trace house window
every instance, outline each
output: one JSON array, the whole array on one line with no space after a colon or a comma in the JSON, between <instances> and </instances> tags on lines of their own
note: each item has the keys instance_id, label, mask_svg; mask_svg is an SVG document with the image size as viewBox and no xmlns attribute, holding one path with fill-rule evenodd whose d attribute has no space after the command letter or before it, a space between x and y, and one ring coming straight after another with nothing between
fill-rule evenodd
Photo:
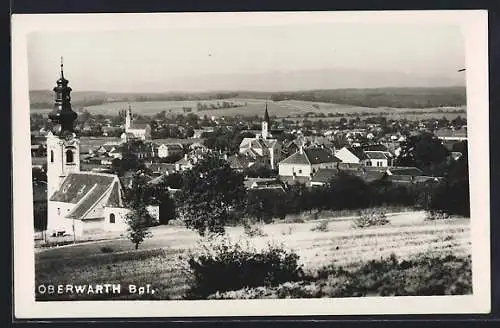
<instances>
[{"instance_id":1,"label":"house window","mask_svg":"<svg viewBox=\"0 0 500 328\"><path fill-rule=\"evenodd\" d=\"M69 163L73 163L74 159L73 152L72 150L67 150L66 153L66 162Z\"/></svg>"},{"instance_id":2,"label":"house window","mask_svg":"<svg viewBox=\"0 0 500 328\"><path fill-rule=\"evenodd\" d=\"M60 208L57 208L57 215L60 215Z\"/></svg>"},{"instance_id":3,"label":"house window","mask_svg":"<svg viewBox=\"0 0 500 328\"><path fill-rule=\"evenodd\" d=\"M298 173L301 174L302 172L301 168L300 170L299 168Z\"/></svg>"},{"instance_id":4,"label":"house window","mask_svg":"<svg viewBox=\"0 0 500 328\"><path fill-rule=\"evenodd\" d=\"M109 222L111 223L115 223L115 214L113 213L112 212L109 216Z\"/></svg>"},{"instance_id":5,"label":"house window","mask_svg":"<svg viewBox=\"0 0 500 328\"><path fill-rule=\"evenodd\" d=\"M54 161L54 153L52 149L50 152L50 162L53 163Z\"/></svg>"},{"instance_id":6,"label":"house window","mask_svg":"<svg viewBox=\"0 0 500 328\"><path fill-rule=\"evenodd\" d=\"M366 165L368 166L372 166L372 165L371 161L367 161Z\"/></svg>"}]
</instances>

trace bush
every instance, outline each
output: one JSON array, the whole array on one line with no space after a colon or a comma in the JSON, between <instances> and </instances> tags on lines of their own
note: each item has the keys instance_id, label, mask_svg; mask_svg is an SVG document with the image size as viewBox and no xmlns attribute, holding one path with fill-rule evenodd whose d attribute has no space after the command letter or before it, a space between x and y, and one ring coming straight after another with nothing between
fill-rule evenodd
<instances>
[{"instance_id":1,"label":"bush","mask_svg":"<svg viewBox=\"0 0 500 328\"><path fill-rule=\"evenodd\" d=\"M188 293L188 298L205 298L210 294L249 287L266 286L271 286L290 281L300 280L303 275L302 266L298 264L299 257L296 253L286 250L281 246L270 245L259 251L249 246L249 244L244 245L238 242L234 242L224 237L220 239L212 238L201 244L201 252L197 254L189 254L188 259L189 269L193 275L192 287Z\"/></svg>"},{"instance_id":2,"label":"bush","mask_svg":"<svg viewBox=\"0 0 500 328\"><path fill-rule=\"evenodd\" d=\"M259 224L252 224L252 223L248 221L244 221L243 224L245 234L250 237L262 237L267 236L267 235L263 230L262 226Z\"/></svg>"},{"instance_id":3,"label":"bush","mask_svg":"<svg viewBox=\"0 0 500 328\"><path fill-rule=\"evenodd\" d=\"M450 218L450 215L447 213L443 211L435 210L431 210L426 213L426 215L425 220L428 221L441 220Z\"/></svg>"},{"instance_id":4,"label":"bush","mask_svg":"<svg viewBox=\"0 0 500 328\"><path fill-rule=\"evenodd\" d=\"M433 258L423 257L411 260L400 260L394 254L390 257L369 261L349 271L335 265L331 265L320 269L314 277L309 277L300 281L282 283L277 286L270 286L244 289L219 293L210 296L211 299L293 298L348 297L379 296L421 296L444 295L464 295L472 293L472 282L471 257L459 258L454 256L438 257Z\"/></svg>"},{"instance_id":5,"label":"bush","mask_svg":"<svg viewBox=\"0 0 500 328\"><path fill-rule=\"evenodd\" d=\"M112 253L114 251L113 248L106 246L104 246L100 248L101 252L104 253Z\"/></svg>"},{"instance_id":6,"label":"bush","mask_svg":"<svg viewBox=\"0 0 500 328\"><path fill-rule=\"evenodd\" d=\"M324 221L317 222L319 223L312 228L311 227L311 231L319 231L324 232L328 231L328 223L330 223L326 220L322 220Z\"/></svg>"},{"instance_id":7,"label":"bush","mask_svg":"<svg viewBox=\"0 0 500 328\"><path fill-rule=\"evenodd\" d=\"M353 226L356 228L364 228L372 226L381 226L385 225L389 223L389 221L386 216L385 212L381 211L371 210L367 210L360 213L358 218L353 219Z\"/></svg>"}]
</instances>

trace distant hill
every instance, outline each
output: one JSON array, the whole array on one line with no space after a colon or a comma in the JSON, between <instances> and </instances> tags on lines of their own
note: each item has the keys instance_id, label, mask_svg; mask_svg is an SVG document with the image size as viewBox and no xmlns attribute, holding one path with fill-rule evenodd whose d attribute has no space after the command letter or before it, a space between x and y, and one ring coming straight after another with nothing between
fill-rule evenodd
<instances>
[{"instance_id":1,"label":"distant hill","mask_svg":"<svg viewBox=\"0 0 500 328\"><path fill-rule=\"evenodd\" d=\"M143 102L166 101L190 101L237 98L248 99L269 99L277 102L285 100L297 100L366 107L372 108L381 107L406 108L422 108L456 106L464 106L466 102L466 88L459 86L450 87L393 87L357 89L353 88L343 89L324 89L297 91L273 92L247 91L221 91L186 93L179 92L151 93L114 93L95 91L72 91L72 103L75 109L79 108L116 102ZM32 109L43 108L52 108L54 100L54 92L47 90L30 91L30 101Z\"/></svg>"},{"instance_id":2,"label":"distant hill","mask_svg":"<svg viewBox=\"0 0 500 328\"><path fill-rule=\"evenodd\" d=\"M99 105L108 102L108 95L106 92L96 91L75 91L71 93L72 99L72 105L76 107L83 106ZM54 103L54 92L47 90L33 90L29 92L30 98L30 104L31 108L51 108Z\"/></svg>"}]
</instances>

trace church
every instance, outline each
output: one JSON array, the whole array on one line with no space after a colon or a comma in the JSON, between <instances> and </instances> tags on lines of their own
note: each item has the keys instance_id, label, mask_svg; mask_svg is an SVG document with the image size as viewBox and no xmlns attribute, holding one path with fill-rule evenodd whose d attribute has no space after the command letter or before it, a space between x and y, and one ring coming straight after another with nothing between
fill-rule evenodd
<instances>
[{"instance_id":1,"label":"church","mask_svg":"<svg viewBox=\"0 0 500 328\"><path fill-rule=\"evenodd\" d=\"M151 126L146 123L139 123L133 122L132 113L130 106L129 106L126 112L125 123L125 132L121 136L122 142L126 142L132 139L147 140L151 140Z\"/></svg>"},{"instance_id":2,"label":"church","mask_svg":"<svg viewBox=\"0 0 500 328\"><path fill-rule=\"evenodd\" d=\"M130 210L123 206L123 191L118 175L80 171L80 141L74 131L74 124L77 118L77 113L72 110L70 94L72 90L68 85L69 81L64 76L62 61L60 76L54 89L56 96L54 108L48 117L55 125L47 135L47 194L48 204L47 231L51 234L69 234L77 236L113 231L124 231L128 228L124 218ZM158 210L150 207L149 212L158 220Z\"/></svg>"},{"instance_id":3,"label":"church","mask_svg":"<svg viewBox=\"0 0 500 328\"><path fill-rule=\"evenodd\" d=\"M277 139L274 139L269 130L270 128L270 119L266 102L266 106L264 115L264 119L261 124L261 134L256 135L254 138L243 138L239 147L239 153L254 159L263 158L269 163L271 169L275 169L277 164L281 158L281 146Z\"/></svg>"}]
</instances>

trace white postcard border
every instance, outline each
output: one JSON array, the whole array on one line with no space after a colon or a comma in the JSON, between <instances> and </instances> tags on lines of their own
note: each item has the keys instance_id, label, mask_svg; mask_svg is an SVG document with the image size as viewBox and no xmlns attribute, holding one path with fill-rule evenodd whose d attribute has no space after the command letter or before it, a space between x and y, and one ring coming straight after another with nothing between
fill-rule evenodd
<instances>
[{"instance_id":1,"label":"white postcard border","mask_svg":"<svg viewBox=\"0 0 500 328\"><path fill-rule=\"evenodd\" d=\"M463 11L356 12L248 13L137 14L102 14L12 15L12 77L13 87L12 112L13 134L14 284L14 308L16 318L41 318L142 317L250 316L285 315L352 315L375 314L476 313L488 313L490 309L490 283L489 184L489 126L487 28L487 12L477 10ZM204 301L104 301L34 302L34 253L31 182L27 50L27 34L37 31L75 31L140 29L216 27L324 23L328 22L397 23L441 23L459 24L462 28L466 42L466 60L469 156L471 195L471 216L473 295L464 296L402 297L378 297L323 299L244 300Z\"/></svg>"}]
</instances>

